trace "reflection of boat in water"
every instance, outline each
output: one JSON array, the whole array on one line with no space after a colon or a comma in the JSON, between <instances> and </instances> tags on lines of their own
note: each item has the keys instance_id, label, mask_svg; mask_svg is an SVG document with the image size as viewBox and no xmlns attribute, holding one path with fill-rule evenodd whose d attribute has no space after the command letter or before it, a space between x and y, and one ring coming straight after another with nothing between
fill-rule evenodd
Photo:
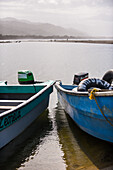
<instances>
[{"instance_id":1,"label":"reflection of boat in water","mask_svg":"<svg viewBox=\"0 0 113 170\"><path fill-rule=\"evenodd\" d=\"M59 104L56 110L56 116L57 128L59 137L63 152L64 152L64 160L65 160L67 165L67 169L71 169L73 170L78 168L79 169L102 169L104 168L113 166L113 145L111 144L98 139L91 136L86 133L85 133L79 128L63 110Z\"/></svg>"},{"instance_id":2,"label":"reflection of boat in water","mask_svg":"<svg viewBox=\"0 0 113 170\"><path fill-rule=\"evenodd\" d=\"M113 71L111 71L112 75L112 77L110 80L110 83L105 80L95 79L96 78L82 80L78 85L72 84L74 85L65 85L61 83L63 82L57 82L55 86L57 90L58 98L59 102L63 108L69 115L78 126L84 131L93 136L106 141L113 143L113 86L110 84L112 82L113 78ZM88 89L92 88L90 87L97 87L91 91L91 96L89 100L89 98L90 93L89 93ZM95 100L90 100L92 98ZM99 88L101 89L96 89Z\"/></svg>"},{"instance_id":3,"label":"reflection of boat in water","mask_svg":"<svg viewBox=\"0 0 113 170\"><path fill-rule=\"evenodd\" d=\"M48 115L50 111L46 110L36 119L34 123L33 123L20 135L12 141L5 147L1 150L0 151L0 169L14 169L20 166L22 162L26 161L26 159L28 159L32 154L32 156L35 155L35 152L38 152L38 149L43 141L45 137L52 129L52 122ZM14 163L11 163L12 162Z\"/></svg>"}]
</instances>

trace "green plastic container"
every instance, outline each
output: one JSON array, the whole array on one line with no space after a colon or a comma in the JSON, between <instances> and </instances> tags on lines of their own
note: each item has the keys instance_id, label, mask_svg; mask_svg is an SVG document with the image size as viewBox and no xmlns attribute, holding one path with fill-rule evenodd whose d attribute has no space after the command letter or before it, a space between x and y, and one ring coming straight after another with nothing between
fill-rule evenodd
<instances>
[{"instance_id":1,"label":"green plastic container","mask_svg":"<svg viewBox=\"0 0 113 170\"><path fill-rule=\"evenodd\" d=\"M18 71L18 82L21 84L33 84L34 82L34 77L32 72L27 70L20 70L22 71Z\"/></svg>"}]
</instances>

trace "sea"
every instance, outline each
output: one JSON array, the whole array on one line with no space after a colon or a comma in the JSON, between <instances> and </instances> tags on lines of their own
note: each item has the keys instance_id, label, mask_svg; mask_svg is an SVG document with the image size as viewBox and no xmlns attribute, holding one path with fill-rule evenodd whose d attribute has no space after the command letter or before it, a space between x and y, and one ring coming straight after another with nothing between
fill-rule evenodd
<instances>
[{"instance_id":1,"label":"sea","mask_svg":"<svg viewBox=\"0 0 113 170\"><path fill-rule=\"evenodd\" d=\"M58 102L57 97L57 93L54 86L53 92L50 97L49 108L28 128L19 136L11 142L4 148L0 150L0 170L69 170L97 170L99 169L104 170L113 169L113 145L104 141L95 138L87 134L78 128L76 124L72 120L64 111ZM99 43L86 43L64 42L44 41L22 40L24 41L13 41L5 43L0 43L0 81L6 80L8 84L14 84L18 83L18 70L28 70L32 71L34 76L35 80L39 81L54 80L54 81L61 80L63 84L73 84L73 79L75 74L81 72L85 72L89 73L90 78L96 77L101 79L108 70L113 69L113 44Z\"/></svg>"}]
</instances>

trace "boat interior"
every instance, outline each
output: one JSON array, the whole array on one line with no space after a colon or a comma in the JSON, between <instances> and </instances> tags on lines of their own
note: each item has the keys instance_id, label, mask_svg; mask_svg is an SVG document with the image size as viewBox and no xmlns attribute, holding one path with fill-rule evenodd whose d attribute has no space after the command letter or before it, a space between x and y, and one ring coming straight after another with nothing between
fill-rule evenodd
<instances>
[{"instance_id":1,"label":"boat interior","mask_svg":"<svg viewBox=\"0 0 113 170\"><path fill-rule=\"evenodd\" d=\"M45 87L45 85L16 85L10 86L12 85L8 85L4 86L0 86L0 113L4 113L3 112L14 108L20 104L24 102L34 95L35 94L37 93Z\"/></svg>"}]
</instances>

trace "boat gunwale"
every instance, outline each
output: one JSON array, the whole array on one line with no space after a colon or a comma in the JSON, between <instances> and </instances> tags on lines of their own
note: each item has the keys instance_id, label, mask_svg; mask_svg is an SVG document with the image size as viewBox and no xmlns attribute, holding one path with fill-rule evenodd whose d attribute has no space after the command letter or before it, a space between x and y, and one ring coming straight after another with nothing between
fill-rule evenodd
<instances>
[{"instance_id":1,"label":"boat gunwale","mask_svg":"<svg viewBox=\"0 0 113 170\"><path fill-rule=\"evenodd\" d=\"M38 92L34 94L32 95L34 96L32 96L28 99L14 108L10 110L4 111L4 112L0 114L0 118L1 118L8 115L9 114L15 111L17 111L17 110L22 108L27 105L33 101L38 97L43 94L46 90L53 86L54 82L55 81L52 81L48 84L46 84L48 81L46 82L45 83L44 85L43 83L44 86L45 87Z\"/></svg>"},{"instance_id":2,"label":"boat gunwale","mask_svg":"<svg viewBox=\"0 0 113 170\"><path fill-rule=\"evenodd\" d=\"M90 95L90 91L92 90L85 92L81 92L79 91L75 92L77 91L68 90L64 88L60 85L61 81L60 82L56 82L55 85L56 89L59 91L61 91L67 94L78 96L89 96ZM105 97L109 96L107 97L113 96L113 90L102 89L102 91L96 92L95 91L95 96Z\"/></svg>"}]
</instances>

